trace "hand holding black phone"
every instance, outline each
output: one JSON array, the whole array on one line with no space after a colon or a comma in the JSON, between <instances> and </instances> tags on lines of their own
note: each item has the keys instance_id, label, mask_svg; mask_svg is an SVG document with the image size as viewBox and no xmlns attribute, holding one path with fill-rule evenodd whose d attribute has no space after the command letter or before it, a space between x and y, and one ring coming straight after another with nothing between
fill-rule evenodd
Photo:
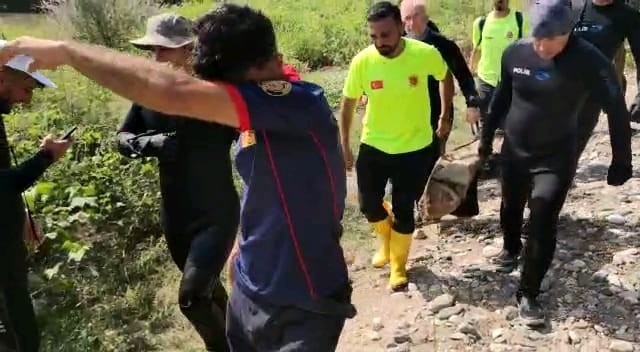
<instances>
[{"instance_id":1,"label":"hand holding black phone","mask_svg":"<svg viewBox=\"0 0 640 352\"><path fill-rule=\"evenodd\" d=\"M61 139L64 140L69 140L77 128L77 126L73 126L72 128L65 133Z\"/></svg>"}]
</instances>

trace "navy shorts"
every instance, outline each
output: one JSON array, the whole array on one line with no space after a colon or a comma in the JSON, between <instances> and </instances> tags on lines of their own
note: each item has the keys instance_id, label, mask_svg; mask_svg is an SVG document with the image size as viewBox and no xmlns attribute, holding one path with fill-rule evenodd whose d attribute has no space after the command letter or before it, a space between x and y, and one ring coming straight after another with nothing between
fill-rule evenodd
<instances>
[{"instance_id":1,"label":"navy shorts","mask_svg":"<svg viewBox=\"0 0 640 352\"><path fill-rule=\"evenodd\" d=\"M320 314L293 307L276 306L268 304L258 303L245 295L238 287L234 286L228 305L227 314L227 338L232 352L328 352L335 351L346 320L345 316Z\"/></svg>"}]
</instances>

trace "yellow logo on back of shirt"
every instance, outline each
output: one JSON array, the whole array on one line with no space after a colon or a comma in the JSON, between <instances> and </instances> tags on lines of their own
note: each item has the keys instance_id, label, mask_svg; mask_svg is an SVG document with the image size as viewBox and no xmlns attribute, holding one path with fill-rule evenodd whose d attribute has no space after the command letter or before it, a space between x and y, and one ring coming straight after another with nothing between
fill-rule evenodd
<instances>
[{"instance_id":1,"label":"yellow logo on back of shirt","mask_svg":"<svg viewBox=\"0 0 640 352\"><path fill-rule=\"evenodd\" d=\"M272 96L284 96L290 93L292 89L292 86L290 82L281 80L277 80L273 81L267 81L260 83L260 86L265 93Z\"/></svg>"}]
</instances>

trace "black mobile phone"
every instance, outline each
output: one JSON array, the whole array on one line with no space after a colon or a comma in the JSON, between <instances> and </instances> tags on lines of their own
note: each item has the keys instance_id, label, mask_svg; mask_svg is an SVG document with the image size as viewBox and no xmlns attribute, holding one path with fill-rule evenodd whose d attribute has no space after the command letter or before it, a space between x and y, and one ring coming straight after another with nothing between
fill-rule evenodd
<instances>
[{"instance_id":1,"label":"black mobile phone","mask_svg":"<svg viewBox=\"0 0 640 352\"><path fill-rule=\"evenodd\" d=\"M70 139L70 138L77 128L77 126L73 126L70 130L67 131L61 139L66 140Z\"/></svg>"}]
</instances>

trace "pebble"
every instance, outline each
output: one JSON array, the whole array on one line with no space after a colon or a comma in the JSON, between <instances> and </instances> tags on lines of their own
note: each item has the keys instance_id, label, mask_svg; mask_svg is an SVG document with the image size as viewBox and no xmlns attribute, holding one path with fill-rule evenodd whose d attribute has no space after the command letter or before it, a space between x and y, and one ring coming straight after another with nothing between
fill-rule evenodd
<instances>
[{"instance_id":1,"label":"pebble","mask_svg":"<svg viewBox=\"0 0 640 352\"><path fill-rule=\"evenodd\" d=\"M457 329L457 332L472 336L477 339L480 339L480 335L477 329L472 322L468 321L460 324Z\"/></svg>"},{"instance_id":2,"label":"pebble","mask_svg":"<svg viewBox=\"0 0 640 352\"><path fill-rule=\"evenodd\" d=\"M624 225L626 222L626 220L624 216L617 214L610 214L612 215L608 215L606 219L610 224L620 225Z\"/></svg>"},{"instance_id":3,"label":"pebble","mask_svg":"<svg viewBox=\"0 0 640 352\"><path fill-rule=\"evenodd\" d=\"M409 332L403 331L397 331L394 337L393 338L394 342L398 344L402 344L404 343L411 342L411 338L408 333Z\"/></svg>"},{"instance_id":4,"label":"pebble","mask_svg":"<svg viewBox=\"0 0 640 352\"><path fill-rule=\"evenodd\" d=\"M634 352L634 347L630 342L619 340L612 340L609 346L609 350L612 352Z\"/></svg>"},{"instance_id":5,"label":"pebble","mask_svg":"<svg viewBox=\"0 0 640 352\"><path fill-rule=\"evenodd\" d=\"M625 302L629 303L627 304L635 305L639 303L638 294L635 292L629 291L627 291L621 294Z\"/></svg>"},{"instance_id":6,"label":"pebble","mask_svg":"<svg viewBox=\"0 0 640 352\"><path fill-rule=\"evenodd\" d=\"M379 317L375 317L372 321L372 329L375 331L379 331L383 329L384 328L384 324L382 323L382 319Z\"/></svg>"},{"instance_id":7,"label":"pebble","mask_svg":"<svg viewBox=\"0 0 640 352\"><path fill-rule=\"evenodd\" d=\"M442 309L450 307L454 305L455 303L455 299L452 295L448 294L444 294L437 297L431 301L428 305L428 309L434 313L439 313Z\"/></svg>"},{"instance_id":8,"label":"pebble","mask_svg":"<svg viewBox=\"0 0 640 352\"><path fill-rule=\"evenodd\" d=\"M518 317L518 315L519 313L517 308L513 306L507 306L509 307L505 307L502 314L503 314L503 316L507 321L511 321Z\"/></svg>"},{"instance_id":9,"label":"pebble","mask_svg":"<svg viewBox=\"0 0 640 352\"><path fill-rule=\"evenodd\" d=\"M416 230L413 236L414 239L419 240L423 240L428 238L424 230L420 229L418 230Z\"/></svg>"},{"instance_id":10,"label":"pebble","mask_svg":"<svg viewBox=\"0 0 640 352\"><path fill-rule=\"evenodd\" d=\"M399 344L393 344L395 343L387 345L387 352L410 352L410 347L409 343Z\"/></svg>"},{"instance_id":11,"label":"pebble","mask_svg":"<svg viewBox=\"0 0 640 352\"><path fill-rule=\"evenodd\" d=\"M380 334L376 331L369 331L367 334L367 338L371 341L380 341L382 338Z\"/></svg>"},{"instance_id":12,"label":"pebble","mask_svg":"<svg viewBox=\"0 0 640 352\"><path fill-rule=\"evenodd\" d=\"M587 264L583 261L579 259L576 259L574 260L568 264L564 265L567 270L575 272L580 271L586 268L587 266Z\"/></svg>"},{"instance_id":13,"label":"pebble","mask_svg":"<svg viewBox=\"0 0 640 352\"><path fill-rule=\"evenodd\" d=\"M504 329L500 328L499 328L491 331L491 335L494 340L500 338L498 337L502 337L504 334Z\"/></svg>"},{"instance_id":14,"label":"pebble","mask_svg":"<svg viewBox=\"0 0 640 352\"><path fill-rule=\"evenodd\" d=\"M589 323L587 321L583 320L579 320L574 324L573 325L574 328L579 329L585 329L589 327Z\"/></svg>"},{"instance_id":15,"label":"pebble","mask_svg":"<svg viewBox=\"0 0 640 352\"><path fill-rule=\"evenodd\" d=\"M621 287L623 286L622 281L619 276L618 276L614 274L609 274L607 277L607 281L608 281L610 285Z\"/></svg>"},{"instance_id":16,"label":"pebble","mask_svg":"<svg viewBox=\"0 0 640 352\"><path fill-rule=\"evenodd\" d=\"M437 317L442 320L444 320L448 319L452 316L457 315L463 312L464 311L464 307L460 305L456 305L456 306L444 308L438 312Z\"/></svg>"},{"instance_id":17,"label":"pebble","mask_svg":"<svg viewBox=\"0 0 640 352\"><path fill-rule=\"evenodd\" d=\"M454 316L449 317L448 321L454 324L458 324L461 323L463 318L461 316L457 315L452 315Z\"/></svg>"},{"instance_id":18,"label":"pebble","mask_svg":"<svg viewBox=\"0 0 640 352\"><path fill-rule=\"evenodd\" d=\"M456 341L465 339L465 337L466 335L460 332L453 333L450 337L451 340L455 340Z\"/></svg>"},{"instance_id":19,"label":"pebble","mask_svg":"<svg viewBox=\"0 0 640 352\"><path fill-rule=\"evenodd\" d=\"M610 273L606 270L602 269L594 273L592 276L593 281L599 283L604 283L608 281L609 280L607 280Z\"/></svg>"},{"instance_id":20,"label":"pebble","mask_svg":"<svg viewBox=\"0 0 640 352\"><path fill-rule=\"evenodd\" d=\"M570 330L568 333L568 334L570 341L571 344L579 344L581 340L581 336L575 331L574 330Z\"/></svg>"}]
</instances>

